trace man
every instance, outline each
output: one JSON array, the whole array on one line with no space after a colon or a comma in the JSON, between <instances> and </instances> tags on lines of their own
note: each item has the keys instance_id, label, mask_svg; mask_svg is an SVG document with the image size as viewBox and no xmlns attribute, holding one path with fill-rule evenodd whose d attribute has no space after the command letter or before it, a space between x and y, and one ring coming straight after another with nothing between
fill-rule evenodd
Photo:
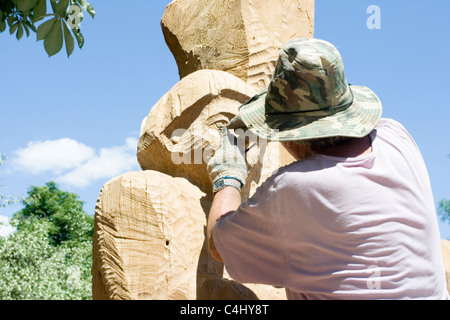
<instances>
[{"instance_id":1,"label":"man","mask_svg":"<svg viewBox=\"0 0 450 320\"><path fill-rule=\"evenodd\" d=\"M279 170L262 184L248 201L242 205L239 191L246 179L245 159L238 147L230 142L224 128L222 145L207 165L214 187L215 196L209 217L207 233L210 252L217 261L223 261L229 274L239 282L262 283L285 287L289 299L448 299L436 214L427 170L418 148L403 126L393 120L381 119L381 104L377 96L367 87L349 85L345 77L342 60L336 48L326 41L313 39L295 39L288 42L281 51L275 72L268 89L241 107L239 118L254 134L262 138L280 142L298 161Z\"/></svg>"}]
</instances>

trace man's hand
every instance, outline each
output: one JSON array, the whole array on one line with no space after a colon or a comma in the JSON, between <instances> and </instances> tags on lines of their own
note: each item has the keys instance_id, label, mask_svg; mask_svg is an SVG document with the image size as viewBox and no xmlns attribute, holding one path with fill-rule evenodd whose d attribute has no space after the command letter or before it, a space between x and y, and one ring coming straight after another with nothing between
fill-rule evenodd
<instances>
[{"instance_id":1,"label":"man's hand","mask_svg":"<svg viewBox=\"0 0 450 320\"><path fill-rule=\"evenodd\" d=\"M207 168L213 185L213 191L216 192L228 185L235 186L239 191L244 185L247 178L247 168L243 151L236 145L231 143L232 136L230 136L227 128L221 128L221 145L207 164Z\"/></svg>"}]
</instances>

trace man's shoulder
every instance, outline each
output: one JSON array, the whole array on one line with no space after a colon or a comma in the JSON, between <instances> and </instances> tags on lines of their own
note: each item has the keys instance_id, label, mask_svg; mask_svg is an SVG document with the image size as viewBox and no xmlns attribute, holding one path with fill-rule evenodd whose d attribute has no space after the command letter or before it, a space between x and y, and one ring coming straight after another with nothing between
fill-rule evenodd
<instances>
[{"instance_id":1,"label":"man's shoulder","mask_svg":"<svg viewBox=\"0 0 450 320\"><path fill-rule=\"evenodd\" d=\"M311 175L315 172L319 172L324 165L319 161L317 161L316 156L312 156L302 160L298 160L291 163L283 166L274 171L270 177L266 179L266 181L261 185L265 189L274 188L278 190L285 187L289 187L293 181L298 184L299 175L303 176L299 179L304 183L310 178L307 177Z\"/></svg>"},{"instance_id":2,"label":"man's shoulder","mask_svg":"<svg viewBox=\"0 0 450 320\"><path fill-rule=\"evenodd\" d=\"M278 190L283 187L288 176L290 172L295 172L301 160L299 161L295 161L292 163L284 165L277 169L257 188L257 192L255 194L261 196L271 189L275 189Z\"/></svg>"},{"instance_id":3,"label":"man's shoulder","mask_svg":"<svg viewBox=\"0 0 450 320\"><path fill-rule=\"evenodd\" d=\"M408 132L404 126L398 121L391 118L381 118L375 129L377 130L384 129L388 130L392 130L396 131L400 133L404 133L408 134Z\"/></svg>"},{"instance_id":4,"label":"man's shoulder","mask_svg":"<svg viewBox=\"0 0 450 320\"><path fill-rule=\"evenodd\" d=\"M403 124L393 119L387 118L382 118L376 127L377 135L381 134L381 135L386 137L386 141L387 140L394 142L396 138L400 138L401 140L406 141L415 145L415 141Z\"/></svg>"}]
</instances>

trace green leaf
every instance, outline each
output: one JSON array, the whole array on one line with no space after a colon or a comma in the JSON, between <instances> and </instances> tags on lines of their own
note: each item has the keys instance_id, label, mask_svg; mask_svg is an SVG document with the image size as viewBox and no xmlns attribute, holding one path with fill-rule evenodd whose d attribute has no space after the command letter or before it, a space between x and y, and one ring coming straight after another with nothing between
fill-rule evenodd
<instances>
[{"instance_id":1,"label":"green leaf","mask_svg":"<svg viewBox=\"0 0 450 320\"><path fill-rule=\"evenodd\" d=\"M32 30L32 31L37 32L36 27L31 22L27 20L26 22L25 20L25 25Z\"/></svg>"},{"instance_id":2,"label":"green leaf","mask_svg":"<svg viewBox=\"0 0 450 320\"><path fill-rule=\"evenodd\" d=\"M24 23L26 24L22 23L23 28L24 28L27 35L28 38L30 34L30 33L29 29L26 23Z\"/></svg>"},{"instance_id":3,"label":"green leaf","mask_svg":"<svg viewBox=\"0 0 450 320\"><path fill-rule=\"evenodd\" d=\"M28 17L31 13L31 11L27 10L25 11L23 11L22 14L22 19L20 19L24 21L28 20Z\"/></svg>"},{"instance_id":4,"label":"green leaf","mask_svg":"<svg viewBox=\"0 0 450 320\"><path fill-rule=\"evenodd\" d=\"M22 37L24 32L23 27L21 22L18 23L18 28L16 36L17 40L20 40Z\"/></svg>"},{"instance_id":5,"label":"green leaf","mask_svg":"<svg viewBox=\"0 0 450 320\"><path fill-rule=\"evenodd\" d=\"M47 12L47 1L45 0L38 0L37 4L34 9L34 17L33 22L35 22L40 21Z\"/></svg>"},{"instance_id":6,"label":"green leaf","mask_svg":"<svg viewBox=\"0 0 450 320\"><path fill-rule=\"evenodd\" d=\"M62 20L58 19L56 21L47 35L44 40L44 47L47 53L50 57L56 54L62 49L63 43L63 33L61 24Z\"/></svg>"},{"instance_id":7,"label":"green leaf","mask_svg":"<svg viewBox=\"0 0 450 320\"><path fill-rule=\"evenodd\" d=\"M72 53L74 49L74 40L66 23L63 22L64 36L65 43L67 55L69 57Z\"/></svg>"},{"instance_id":8,"label":"green leaf","mask_svg":"<svg viewBox=\"0 0 450 320\"><path fill-rule=\"evenodd\" d=\"M50 0L50 2L53 12L55 12L58 0Z\"/></svg>"},{"instance_id":9,"label":"green leaf","mask_svg":"<svg viewBox=\"0 0 450 320\"><path fill-rule=\"evenodd\" d=\"M20 0L22 1L18 1L17 7L19 11L23 11L22 12L30 10L35 6L38 0Z\"/></svg>"},{"instance_id":10,"label":"green leaf","mask_svg":"<svg viewBox=\"0 0 450 320\"><path fill-rule=\"evenodd\" d=\"M14 22L15 20L16 22L16 17L15 19L14 15L10 15L7 20L9 26L11 27Z\"/></svg>"},{"instance_id":11,"label":"green leaf","mask_svg":"<svg viewBox=\"0 0 450 320\"><path fill-rule=\"evenodd\" d=\"M53 0L51 0L51 3L54 13L63 18L65 18L67 9L69 4L69 0L60 0L57 2Z\"/></svg>"},{"instance_id":12,"label":"green leaf","mask_svg":"<svg viewBox=\"0 0 450 320\"><path fill-rule=\"evenodd\" d=\"M82 9L86 11L87 10L87 6L90 4L85 0L74 0L74 2L76 2L80 5Z\"/></svg>"},{"instance_id":13,"label":"green leaf","mask_svg":"<svg viewBox=\"0 0 450 320\"><path fill-rule=\"evenodd\" d=\"M93 6L85 0L76 0L76 1L81 7L84 11L86 11L90 14L93 19L95 15L95 11Z\"/></svg>"},{"instance_id":14,"label":"green leaf","mask_svg":"<svg viewBox=\"0 0 450 320\"><path fill-rule=\"evenodd\" d=\"M5 31L6 29L6 25L5 21L1 21L0 19L0 33Z\"/></svg>"},{"instance_id":15,"label":"green leaf","mask_svg":"<svg viewBox=\"0 0 450 320\"><path fill-rule=\"evenodd\" d=\"M90 4L87 6L87 10L86 10L91 16L93 19L95 16L95 11L94 7Z\"/></svg>"},{"instance_id":16,"label":"green leaf","mask_svg":"<svg viewBox=\"0 0 450 320\"><path fill-rule=\"evenodd\" d=\"M17 22L11 26L10 29L10 33L11 35L15 33L17 31L19 24L19 22Z\"/></svg>"},{"instance_id":17,"label":"green leaf","mask_svg":"<svg viewBox=\"0 0 450 320\"><path fill-rule=\"evenodd\" d=\"M72 32L75 37L75 38L77 41L78 45L80 49L83 47L84 43L84 38L82 34L81 33L80 28L76 28L72 29Z\"/></svg>"},{"instance_id":18,"label":"green leaf","mask_svg":"<svg viewBox=\"0 0 450 320\"><path fill-rule=\"evenodd\" d=\"M59 18L55 17L39 25L39 26L37 29L37 41L42 40L43 41Z\"/></svg>"}]
</instances>

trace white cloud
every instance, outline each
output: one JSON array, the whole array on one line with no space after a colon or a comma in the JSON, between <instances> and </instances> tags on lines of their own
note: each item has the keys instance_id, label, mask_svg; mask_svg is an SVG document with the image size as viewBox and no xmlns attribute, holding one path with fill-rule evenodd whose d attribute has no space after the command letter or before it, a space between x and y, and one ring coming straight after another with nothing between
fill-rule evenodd
<instances>
[{"instance_id":1,"label":"white cloud","mask_svg":"<svg viewBox=\"0 0 450 320\"><path fill-rule=\"evenodd\" d=\"M9 223L9 218L5 216L0 216L0 237L5 237L9 236L12 233L16 231L16 228L12 227Z\"/></svg>"},{"instance_id":2,"label":"white cloud","mask_svg":"<svg viewBox=\"0 0 450 320\"><path fill-rule=\"evenodd\" d=\"M68 170L76 167L94 156L95 150L89 147L72 139L67 138L63 138L58 140L49 140L45 141L29 142L26 148L20 149L14 152L15 157L13 158L12 165L20 170L33 174L40 174L45 172L60 173L65 170Z\"/></svg>"},{"instance_id":3,"label":"white cloud","mask_svg":"<svg viewBox=\"0 0 450 320\"><path fill-rule=\"evenodd\" d=\"M136 152L138 140L135 138L127 138L124 145L105 148L101 148L98 152L94 149L72 139L64 138L64 139L35 142L29 142L27 148L18 150L14 153L16 158L11 159L15 168L26 173L37 174L46 173L52 175L51 179L64 185L82 188L87 186L94 181L101 179L108 179L130 170L138 170L138 165L136 156Z\"/></svg>"},{"instance_id":4,"label":"white cloud","mask_svg":"<svg viewBox=\"0 0 450 320\"><path fill-rule=\"evenodd\" d=\"M87 186L93 181L100 179L108 179L120 174L137 168L136 149L137 143L137 139L133 138L127 138L124 146L117 146L109 148L101 148L98 155L95 156L73 170L62 175L56 178L56 182L81 188Z\"/></svg>"}]
</instances>

